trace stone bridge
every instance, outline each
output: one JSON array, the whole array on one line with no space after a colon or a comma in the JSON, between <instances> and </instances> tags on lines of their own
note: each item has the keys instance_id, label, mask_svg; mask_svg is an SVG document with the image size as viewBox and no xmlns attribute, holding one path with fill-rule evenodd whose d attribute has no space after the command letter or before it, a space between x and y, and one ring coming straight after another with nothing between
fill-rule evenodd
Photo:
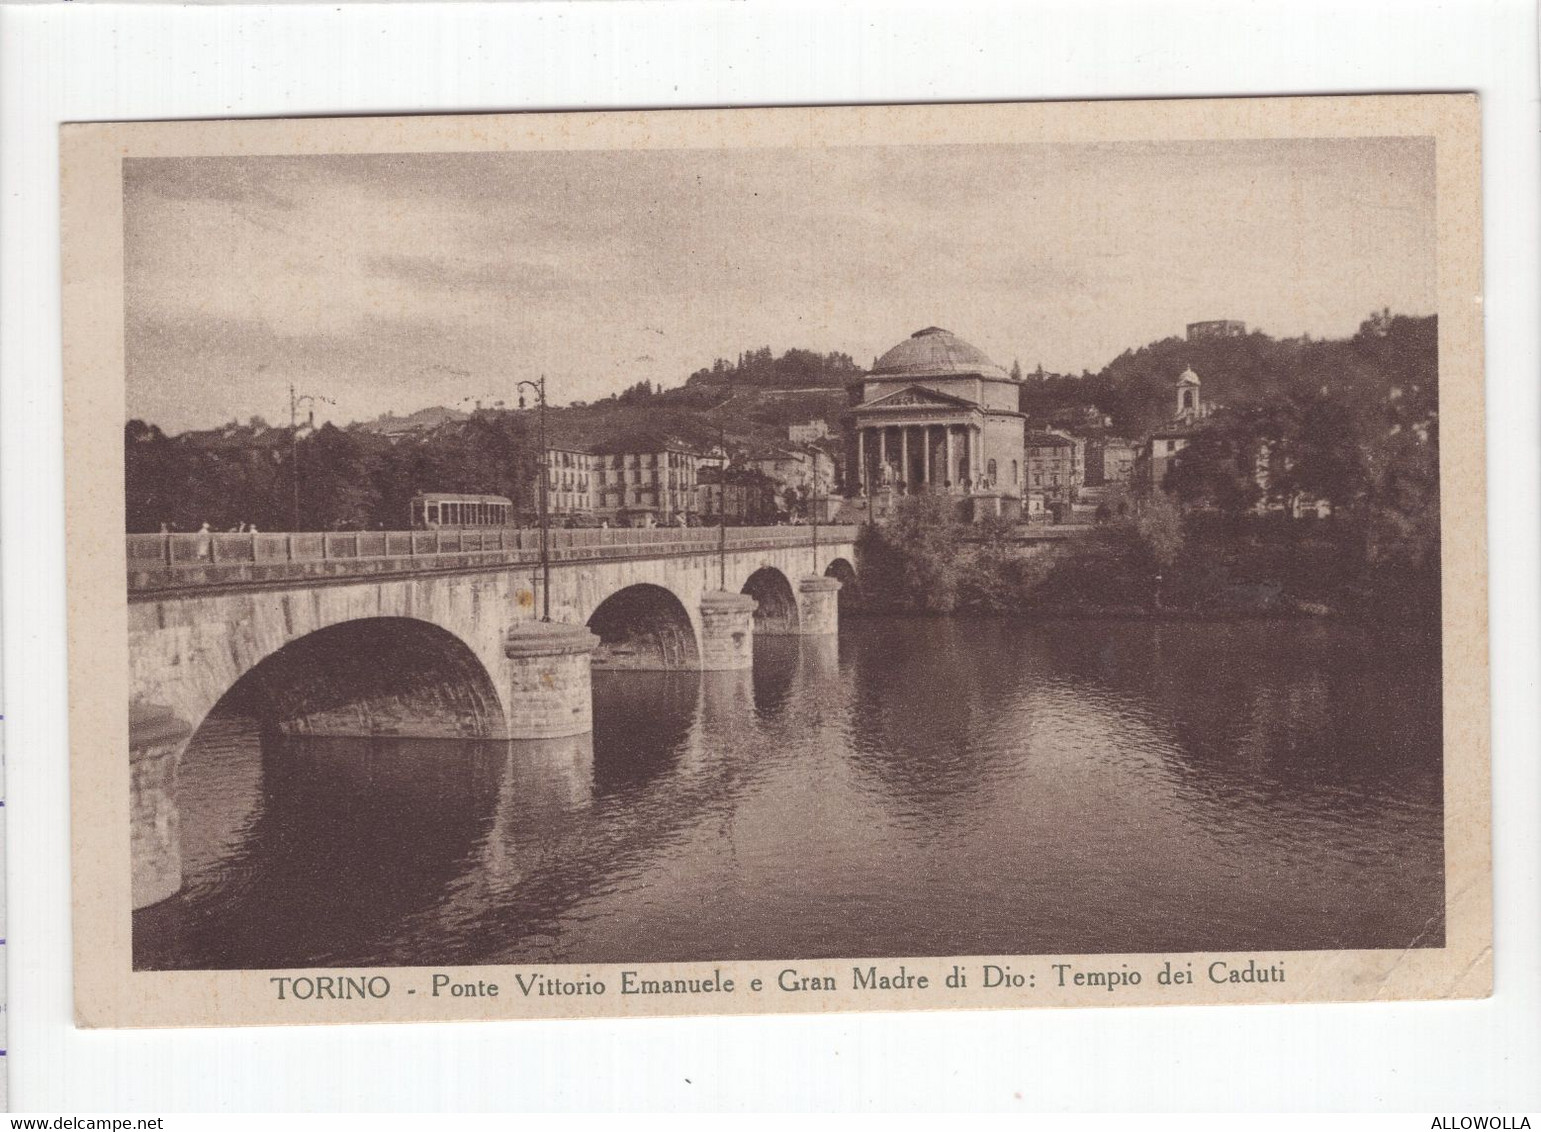
<instances>
[{"instance_id":1,"label":"stone bridge","mask_svg":"<svg viewBox=\"0 0 1541 1132\"><path fill-rule=\"evenodd\" d=\"M182 884L176 770L188 741L216 706L240 712L273 731L300 735L539 739L586 735L592 728L590 668L718 670L750 667L754 634L828 635L838 631L840 587L854 581L854 527L819 527L709 529L550 531L550 621L540 619L545 602L538 532L503 530L332 534L130 535L127 552L134 907L171 896Z\"/></svg>"}]
</instances>

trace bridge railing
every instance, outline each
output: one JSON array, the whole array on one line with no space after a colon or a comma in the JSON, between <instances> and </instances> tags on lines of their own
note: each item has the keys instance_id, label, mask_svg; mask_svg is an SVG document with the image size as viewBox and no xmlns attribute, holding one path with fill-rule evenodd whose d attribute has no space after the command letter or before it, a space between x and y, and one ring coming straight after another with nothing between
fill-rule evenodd
<instances>
[{"instance_id":1,"label":"bridge railing","mask_svg":"<svg viewBox=\"0 0 1541 1132\"><path fill-rule=\"evenodd\" d=\"M145 590L184 585L214 585L293 578L300 568L332 574L348 572L350 565L369 572L426 570L483 565L521 565L539 562L540 531L527 529L489 528L413 531L128 534L126 551L130 590ZM552 561L667 556L708 553L717 549L721 535L717 528L569 528L549 532ZM811 526L728 527L727 546L733 550L807 546L813 541ZM856 527L819 525L820 543L848 543L856 539Z\"/></svg>"}]
</instances>

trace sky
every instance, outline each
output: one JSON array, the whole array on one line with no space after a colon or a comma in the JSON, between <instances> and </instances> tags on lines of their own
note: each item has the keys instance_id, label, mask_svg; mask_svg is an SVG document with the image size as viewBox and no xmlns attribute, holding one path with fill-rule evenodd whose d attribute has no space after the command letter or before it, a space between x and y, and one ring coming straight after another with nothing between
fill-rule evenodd
<instances>
[{"instance_id":1,"label":"sky","mask_svg":"<svg viewBox=\"0 0 1541 1132\"><path fill-rule=\"evenodd\" d=\"M135 158L124 161L127 413L175 432L258 416L287 423L289 385L316 397L317 419L341 423L425 408L516 400L515 381L546 376L553 405L602 397L642 380L672 387L714 359L765 346L847 352L862 366L920 327L945 326L1003 364L1079 373L1202 319L1236 318L1277 337L1350 335L1372 309L1419 315L1436 312L1433 143L1424 138L1212 142L258 157Z\"/></svg>"}]
</instances>

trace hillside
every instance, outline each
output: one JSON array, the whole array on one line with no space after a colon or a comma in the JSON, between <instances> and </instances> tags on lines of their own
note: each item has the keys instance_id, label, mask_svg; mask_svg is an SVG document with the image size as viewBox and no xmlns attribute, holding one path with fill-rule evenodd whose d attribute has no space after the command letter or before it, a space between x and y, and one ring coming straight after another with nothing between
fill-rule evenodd
<instances>
[{"instance_id":1,"label":"hillside","mask_svg":"<svg viewBox=\"0 0 1541 1132\"><path fill-rule=\"evenodd\" d=\"M1037 421L1059 409L1088 404L1113 417L1112 430L1121 436L1140 437L1172 417L1174 382L1189 367L1201 378L1204 397L1211 404L1243 411L1337 384L1361 385L1366 396L1382 396L1393 387L1431 387L1437 376L1437 323L1435 317L1409 317L1380 312L1365 320L1356 336L1343 340L1277 339L1256 331L1240 337L1191 340L1173 337L1126 351L1096 373L1078 377L1050 375L1045 381L1025 381L1020 394L1021 410Z\"/></svg>"},{"instance_id":2,"label":"hillside","mask_svg":"<svg viewBox=\"0 0 1541 1132\"><path fill-rule=\"evenodd\" d=\"M1091 406L1111 417L1114 432L1138 439L1171 418L1176 377L1190 365L1200 375L1206 400L1218 408L1212 431L1236 443L1259 440L1295 460L1301 489L1332 500L1362 499L1370 476L1376 496L1427 497L1428 453L1437 450L1438 335L1436 318L1380 314L1368 318L1351 339L1273 339L1263 334L1196 341L1170 338L1126 351L1096 374L1029 376L1020 387L1020 407L1037 423L1056 411ZM125 425L128 529L196 529L205 520L222 530L246 521L266 530L371 527L403 523L410 495L419 490L491 492L521 499L535 475L538 417L534 411L480 410L468 415L438 406L338 429L330 424L296 438L258 422L172 437L142 420ZM820 444L838 458L840 419L848 403L844 381L857 370L846 355L790 351L776 359L763 349L697 372L683 386L660 391L645 383L595 403L551 408L547 423L550 444L580 447L623 445L642 451L668 440L704 453L714 451L724 431L731 451L786 439L788 424L823 419L836 438ZM1216 473L1212 466L1193 471L1189 494L1208 492ZM1400 508L1432 523L1419 504Z\"/></svg>"}]
</instances>

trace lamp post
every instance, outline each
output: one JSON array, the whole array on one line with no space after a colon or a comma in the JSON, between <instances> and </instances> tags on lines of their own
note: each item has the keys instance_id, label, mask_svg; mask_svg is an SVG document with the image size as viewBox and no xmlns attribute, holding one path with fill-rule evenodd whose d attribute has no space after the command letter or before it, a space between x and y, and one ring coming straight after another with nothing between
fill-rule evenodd
<instances>
[{"instance_id":1,"label":"lamp post","mask_svg":"<svg viewBox=\"0 0 1541 1132\"><path fill-rule=\"evenodd\" d=\"M291 531L299 531L299 478L297 421L300 404L310 405L310 422L313 426L314 406L318 401L335 405L334 399L319 395L297 395L294 383L288 385L290 414L291 462Z\"/></svg>"},{"instance_id":2,"label":"lamp post","mask_svg":"<svg viewBox=\"0 0 1541 1132\"><path fill-rule=\"evenodd\" d=\"M542 576L542 621L550 622L550 595L549 520L548 507L549 473L546 437L546 381L543 373L538 381L520 380L516 382L516 388L519 392L518 405L521 410L526 407L523 389L527 386L536 397L539 412L540 478L539 507L540 537L540 556Z\"/></svg>"},{"instance_id":3,"label":"lamp post","mask_svg":"<svg viewBox=\"0 0 1541 1132\"><path fill-rule=\"evenodd\" d=\"M812 454L813 466L811 510L812 528L812 573L819 574L818 557L818 530L820 514L820 505L819 490L821 482L821 477L819 467L819 449L814 449Z\"/></svg>"},{"instance_id":4,"label":"lamp post","mask_svg":"<svg viewBox=\"0 0 1541 1132\"><path fill-rule=\"evenodd\" d=\"M727 378L728 396L719 407L719 445L720 455L719 488L719 589L726 592L727 517L726 504L726 472L728 468L728 456L726 446L726 416L720 411L733 399L733 380L731 372Z\"/></svg>"}]
</instances>

